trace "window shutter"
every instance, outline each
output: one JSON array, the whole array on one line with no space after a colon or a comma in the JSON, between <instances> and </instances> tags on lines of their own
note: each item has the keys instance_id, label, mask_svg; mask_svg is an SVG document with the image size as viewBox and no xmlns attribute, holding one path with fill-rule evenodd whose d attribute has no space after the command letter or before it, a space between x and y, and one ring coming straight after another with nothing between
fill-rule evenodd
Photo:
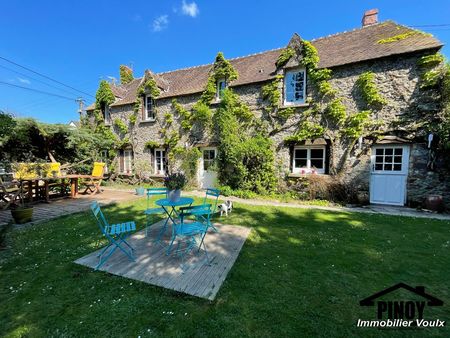
<instances>
[{"instance_id":1,"label":"window shutter","mask_svg":"<svg viewBox=\"0 0 450 338\"><path fill-rule=\"evenodd\" d=\"M146 109L145 104L146 106L146 97L144 96L142 96L141 101L142 105L141 103L141 108L142 120L145 121L146 119L145 113Z\"/></svg>"},{"instance_id":2,"label":"window shutter","mask_svg":"<svg viewBox=\"0 0 450 338\"><path fill-rule=\"evenodd\" d=\"M293 173L294 168L293 167L294 152L294 148L293 146L289 146L289 172L292 173Z\"/></svg>"},{"instance_id":3,"label":"window shutter","mask_svg":"<svg viewBox=\"0 0 450 338\"><path fill-rule=\"evenodd\" d=\"M124 154L123 150L119 150L119 172L122 173L124 172Z\"/></svg>"},{"instance_id":4,"label":"window shutter","mask_svg":"<svg viewBox=\"0 0 450 338\"><path fill-rule=\"evenodd\" d=\"M329 174L330 159L331 153L330 145L327 141L327 144L325 148L325 174Z\"/></svg>"}]
</instances>

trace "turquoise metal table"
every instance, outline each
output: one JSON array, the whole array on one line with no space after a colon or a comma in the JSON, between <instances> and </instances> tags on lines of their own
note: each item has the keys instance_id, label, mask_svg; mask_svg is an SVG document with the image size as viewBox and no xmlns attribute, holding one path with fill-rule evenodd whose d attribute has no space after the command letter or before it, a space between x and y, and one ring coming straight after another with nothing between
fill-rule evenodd
<instances>
[{"instance_id":1,"label":"turquoise metal table","mask_svg":"<svg viewBox=\"0 0 450 338\"><path fill-rule=\"evenodd\" d=\"M176 201L172 201L167 198L160 199L154 202L155 204L162 207L167 215L168 216L166 220L157 237L156 242L160 242L162 237L166 230L169 219L172 223L172 228L177 225L176 219L178 215L176 208L183 206L190 206L194 202L193 198L186 197L182 197Z\"/></svg>"}]
</instances>

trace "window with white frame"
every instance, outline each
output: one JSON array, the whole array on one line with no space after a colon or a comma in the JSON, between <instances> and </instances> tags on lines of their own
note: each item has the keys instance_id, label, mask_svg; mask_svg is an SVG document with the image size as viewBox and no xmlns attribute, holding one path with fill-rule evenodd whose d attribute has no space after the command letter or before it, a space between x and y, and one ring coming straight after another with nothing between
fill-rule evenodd
<instances>
[{"instance_id":1,"label":"window with white frame","mask_svg":"<svg viewBox=\"0 0 450 338\"><path fill-rule=\"evenodd\" d=\"M325 146L304 146L300 147L295 147L293 153L293 173L299 173L303 174L314 173L322 174L325 173L325 157L326 155Z\"/></svg>"},{"instance_id":2,"label":"window with white frame","mask_svg":"<svg viewBox=\"0 0 450 338\"><path fill-rule=\"evenodd\" d=\"M132 172L132 155L133 157L132 150L130 149L124 149L126 150L122 150L122 157L120 160L120 172L123 174L131 174Z\"/></svg>"},{"instance_id":3,"label":"window with white frame","mask_svg":"<svg viewBox=\"0 0 450 338\"><path fill-rule=\"evenodd\" d=\"M154 164L155 174L159 175L163 175L166 174L167 170L167 164L166 151L163 149L155 149L154 152Z\"/></svg>"},{"instance_id":4,"label":"window with white frame","mask_svg":"<svg viewBox=\"0 0 450 338\"><path fill-rule=\"evenodd\" d=\"M156 118L155 112L154 101L152 97L150 96L146 96L145 99L145 114L144 119L147 121L154 121Z\"/></svg>"},{"instance_id":5,"label":"window with white frame","mask_svg":"<svg viewBox=\"0 0 450 338\"><path fill-rule=\"evenodd\" d=\"M203 149L203 169L204 171L208 171L211 166L213 166L216 158L216 149L214 148L211 148L207 149Z\"/></svg>"},{"instance_id":6,"label":"window with white frame","mask_svg":"<svg viewBox=\"0 0 450 338\"><path fill-rule=\"evenodd\" d=\"M284 105L292 105L305 103L306 95L306 73L305 69L298 69L294 70L286 71L284 79Z\"/></svg>"},{"instance_id":7,"label":"window with white frame","mask_svg":"<svg viewBox=\"0 0 450 338\"><path fill-rule=\"evenodd\" d=\"M227 86L226 81L225 79L220 79L222 80L217 81L216 98L216 100L220 100L221 99L223 95L223 91L225 90Z\"/></svg>"}]
</instances>

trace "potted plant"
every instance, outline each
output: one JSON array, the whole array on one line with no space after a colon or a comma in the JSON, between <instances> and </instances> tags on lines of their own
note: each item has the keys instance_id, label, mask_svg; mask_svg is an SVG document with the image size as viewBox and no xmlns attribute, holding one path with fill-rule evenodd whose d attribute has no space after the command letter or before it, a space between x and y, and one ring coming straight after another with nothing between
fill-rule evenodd
<instances>
[{"instance_id":1,"label":"potted plant","mask_svg":"<svg viewBox=\"0 0 450 338\"><path fill-rule=\"evenodd\" d=\"M25 223L31 221L33 213L33 206L27 205L24 201L23 195L24 193L23 188L23 184L21 181L23 178L28 177L34 173L35 173L35 169L34 165L29 165L18 163L16 163L11 166L16 174L14 178L19 181L11 183L16 186L16 188L20 190L17 196L19 197L19 201L14 201L10 206L10 211L15 223L20 224Z\"/></svg>"},{"instance_id":2,"label":"potted plant","mask_svg":"<svg viewBox=\"0 0 450 338\"><path fill-rule=\"evenodd\" d=\"M137 160L134 165L134 169L136 180L137 178L137 183L140 185L144 182L149 179L149 173L151 170L150 163L149 165L148 161L142 160ZM137 195L144 195L145 193L145 188L141 186L140 186L135 189Z\"/></svg>"},{"instance_id":3,"label":"potted plant","mask_svg":"<svg viewBox=\"0 0 450 338\"><path fill-rule=\"evenodd\" d=\"M164 184L165 186L168 190L168 199L173 202L175 202L179 200L181 196L181 191L185 186L187 182L186 176L182 173L174 173L167 175L164 179Z\"/></svg>"}]
</instances>

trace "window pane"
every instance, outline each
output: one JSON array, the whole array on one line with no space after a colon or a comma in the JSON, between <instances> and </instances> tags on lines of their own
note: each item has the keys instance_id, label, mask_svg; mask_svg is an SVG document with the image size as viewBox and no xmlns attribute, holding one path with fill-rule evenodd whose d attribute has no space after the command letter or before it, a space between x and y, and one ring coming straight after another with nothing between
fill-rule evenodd
<instances>
[{"instance_id":1,"label":"window pane","mask_svg":"<svg viewBox=\"0 0 450 338\"><path fill-rule=\"evenodd\" d=\"M154 119L153 103L153 99L150 97L146 97L146 109L147 119Z\"/></svg>"},{"instance_id":2,"label":"window pane","mask_svg":"<svg viewBox=\"0 0 450 338\"><path fill-rule=\"evenodd\" d=\"M394 171L401 171L402 169L401 170L402 165L400 164L394 164Z\"/></svg>"},{"instance_id":3,"label":"window pane","mask_svg":"<svg viewBox=\"0 0 450 338\"><path fill-rule=\"evenodd\" d=\"M392 155L393 153L393 149L391 148L386 148L385 150L385 154L388 155Z\"/></svg>"},{"instance_id":4,"label":"window pane","mask_svg":"<svg viewBox=\"0 0 450 338\"><path fill-rule=\"evenodd\" d=\"M307 149L296 149L295 152L295 156L296 160L298 158L306 159L307 157Z\"/></svg>"},{"instance_id":5,"label":"window pane","mask_svg":"<svg viewBox=\"0 0 450 338\"><path fill-rule=\"evenodd\" d=\"M385 157L381 156L376 156L375 161L377 163L383 163L383 158Z\"/></svg>"},{"instance_id":6,"label":"window pane","mask_svg":"<svg viewBox=\"0 0 450 338\"><path fill-rule=\"evenodd\" d=\"M385 162L390 163L392 163L393 159L393 157L391 156L386 156L385 158Z\"/></svg>"},{"instance_id":7,"label":"window pane","mask_svg":"<svg viewBox=\"0 0 450 338\"><path fill-rule=\"evenodd\" d=\"M295 164L293 165L297 168L306 168L307 164L307 160L305 159L295 159Z\"/></svg>"},{"instance_id":8,"label":"window pane","mask_svg":"<svg viewBox=\"0 0 450 338\"><path fill-rule=\"evenodd\" d=\"M323 159L324 151L323 149L311 149L311 158L314 159Z\"/></svg>"},{"instance_id":9,"label":"window pane","mask_svg":"<svg viewBox=\"0 0 450 338\"><path fill-rule=\"evenodd\" d=\"M392 169L392 164L385 164L384 166L384 170L386 170L391 171Z\"/></svg>"},{"instance_id":10,"label":"window pane","mask_svg":"<svg viewBox=\"0 0 450 338\"><path fill-rule=\"evenodd\" d=\"M404 149L400 148L396 148L395 151L395 155L402 155L402 150Z\"/></svg>"},{"instance_id":11,"label":"window pane","mask_svg":"<svg viewBox=\"0 0 450 338\"><path fill-rule=\"evenodd\" d=\"M288 72L285 76L285 100L288 102L304 102L305 82L305 73L302 69L302 71Z\"/></svg>"},{"instance_id":12,"label":"window pane","mask_svg":"<svg viewBox=\"0 0 450 338\"><path fill-rule=\"evenodd\" d=\"M318 160L319 159L311 159L311 166L312 168L323 169L323 161L322 159Z\"/></svg>"},{"instance_id":13,"label":"window pane","mask_svg":"<svg viewBox=\"0 0 450 338\"><path fill-rule=\"evenodd\" d=\"M394 162L397 163L402 163L402 156L394 156Z\"/></svg>"},{"instance_id":14,"label":"window pane","mask_svg":"<svg viewBox=\"0 0 450 338\"><path fill-rule=\"evenodd\" d=\"M375 166L375 170L382 170L383 166L381 163L376 163Z\"/></svg>"},{"instance_id":15,"label":"window pane","mask_svg":"<svg viewBox=\"0 0 450 338\"><path fill-rule=\"evenodd\" d=\"M382 149L379 148L377 149L376 150L376 155L383 155L384 153L384 149L380 148Z\"/></svg>"}]
</instances>

